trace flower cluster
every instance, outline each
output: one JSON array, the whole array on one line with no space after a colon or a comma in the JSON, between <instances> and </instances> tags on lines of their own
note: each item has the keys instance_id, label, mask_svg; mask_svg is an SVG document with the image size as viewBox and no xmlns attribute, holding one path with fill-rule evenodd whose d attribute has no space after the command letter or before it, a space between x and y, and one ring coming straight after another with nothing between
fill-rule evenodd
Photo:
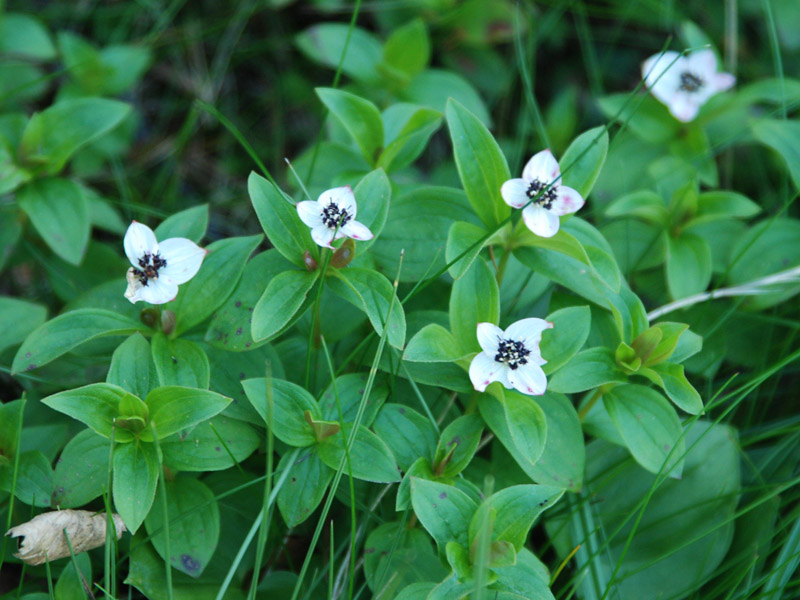
<instances>
[{"instance_id":1,"label":"flower cluster","mask_svg":"<svg viewBox=\"0 0 800 600\"><path fill-rule=\"evenodd\" d=\"M683 122L689 122L696 117L701 106L712 96L733 86L736 78L729 73L717 72L717 58L711 49L704 49L692 53L685 57L674 51L667 51L650 57L642 65L642 74L645 84L659 101L666 105L673 116Z\"/></svg>"}]
</instances>

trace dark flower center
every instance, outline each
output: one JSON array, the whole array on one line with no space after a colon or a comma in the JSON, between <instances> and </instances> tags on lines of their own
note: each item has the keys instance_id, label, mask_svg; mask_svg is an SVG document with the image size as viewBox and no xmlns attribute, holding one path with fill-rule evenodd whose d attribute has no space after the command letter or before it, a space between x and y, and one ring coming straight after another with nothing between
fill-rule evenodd
<instances>
[{"instance_id":1,"label":"dark flower center","mask_svg":"<svg viewBox=\"0 0 800 600\"><path fill-rule=\"evenodd\" d=\"M144 256L138 259L140 269L134 268L133 272L143 286L147 286L150 279L158 279L158 271L162 268L166 267L167 263L158 252L154 255L149 252L145 252Z\"/></svg>"},{"instance_id":2,"label":"dark flower center","mask_svg":"<svg viewBox=\"0 0 800 600\"><path fill-rule=\"evenodd\" d=\"M696 74L687 71L680 74L680 84L679 89L683 91L692 92L698 91L704 84L703 80Z\"/></svg>"},{"instance_id":3,"label":"dark flower center","mask_svg":"<svg viewBox=\"0 0 800 600\"><path fill-rule=\"evenodd\" d=\"M323 222L328 228L333 229L337 227L342 227L348 223L352 218L348 213L346 209L342 209L335 203L332 200L322 211L321 217Z\"/></svg>"},{"instance_id":4,"label":"dark flower center","mask_svg":"<svg viewBox=\"0 0 800 600\"><path fill-rule=\"evenodd\" d=\"M512 370L516 370L520 365L524 365L528 362L526 357L530 354L530 350L526 349L522 342L509 339L499 339L497 355L496 353L494 360L499 363L506 363Z\"/></svg>"},{"instance_id":5,"label":"dark flower center","mask_svg":"<svg viewBox=\"0 0 800 600\"><path fill-rule=\"evenodd\" d=\"M552 209L552 204L557 198L557 192L554 186L541 182L539 179L532 180L525 194L530 198L533 199L535 198L534 203L548 210Z\"/></svg>"}]
</instances>

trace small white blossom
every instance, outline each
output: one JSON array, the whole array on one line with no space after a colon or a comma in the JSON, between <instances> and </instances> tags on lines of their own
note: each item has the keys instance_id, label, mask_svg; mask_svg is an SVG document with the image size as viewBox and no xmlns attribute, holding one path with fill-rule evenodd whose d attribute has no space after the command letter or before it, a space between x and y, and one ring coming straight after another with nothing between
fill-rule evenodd
<instances>
[{"instance_id":1,"label":"small white blossom","mask_svg":"<svg viewBox=\"0 0 800 600\"><path fill-rule=\"evenodd\" d=\"M652 56L642 64L642 77L654 96L661 102L666 105L673 116L683 122L689 122L697 116L700 108L712 96L733 86L736 78L729 73L717 72L717 58L711 49L704 49L692 53L685 57L674 51L669 51Z\"/></svg>"},{"instance_id":2,"label":"small white blossom","mask_svg":"<svg viewBox=\"0 0 800 600\"><path fill-rule=\"evenodd\" d=\"M133 304L141 300L153 304L162 304L173 300L178 292L178 285L186 282L196 275L207 252L189 239L183 238L170 238L159 243L152 229L133 220L126 233L124 239L124 247L126 255L133 266L127 272L128 287L124 294Z\"/></svg>"},{"instance_id":3,"label":"small white blossom","mask_svg":"<svg viewBox=\"0 0 800 600\"><path fill-rule=\"evenodd\" d=\"M357 212L355 196L350 186L344 186L327 190L320 195L317 201L302 201L296 205L299 217L305 224L311 228L311 235L315 243L323 247L332 248L331 244L334 240L348 237L359 241L372 239L373 234L366 226L355 220Z\"/></svg>"},{"instance_id":4,"label":"small white blossom","mask_svg":"<svg viewBox=\"0 0 800 600\"><path fill-rule=\"evenodd\" d=\"M538 318L526 318L512 324L505 331L490 323L479 323L477 327L477 339L483 351L475 356L470 365L469 374L472 384L477 391L483 392L490 383L498 381L507 389L515 389L524 394L535 395L542 395L545 391L547 383L545 374L541 368L547 361L542 358L539 347L543 330L554 327L552 323Z\"/></svg>"},{"instance_id":5,"label":"small white blossom","mask_svg":"<svg viewBox=\"0 0 800 600\"><path fill-rule=\"evenodd\" d=\"M534 155L525 166L521 178L508 180L501 186L501 194L505 202L513 208L523 208L522 217L527 227L535 234L541 237L552 237L558 232L560 223L559 216L574 213L584 205L584 200L576 190L561 184L560 167L548 148Z\"/></svg>"}]
</instances>

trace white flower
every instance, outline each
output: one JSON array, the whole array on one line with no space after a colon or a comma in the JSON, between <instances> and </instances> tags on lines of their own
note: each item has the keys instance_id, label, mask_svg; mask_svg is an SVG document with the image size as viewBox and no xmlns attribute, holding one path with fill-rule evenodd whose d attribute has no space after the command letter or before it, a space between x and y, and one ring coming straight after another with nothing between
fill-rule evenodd
<instances>
[{"instance_id":1,"label":"white flower","mask_svg":"<svg viewBox=\"0 0 800 600\"><path fill-rule=\"evenodd\" d=\"M717 73L717 58L711 49L704 49L692 53L685 57L674 51L669 51L652 56L642 64L642 77L654 96L661 102L666 105L673 116L683 122L691 121L696 117L701 106L712 96L733 86L736 78L728 73Z\"/></svg>"},{"instance_id":2,"label":"white flower","mask_svg":"<svg viewBox=\"0 0 800 600\"><path fill-rule=\"evenodd\" d=\"M357 212L355 197L350 185L327 190L320 195L317 201L302 201L296 205L299 217L305 224L311 228L311 235L315 243L323 247L332 248L331 243L336 239L347 237L357 240L372 240L373 234L366 226L355 220Z\"/></svg>"},{"instance_id":3,"label":"white flower","mask_svg":"<svg viewBox=\"0 0 800 600\"><path fill-rule=\"evenodd\" d=\"M483 351L475 356L470 365L469 374L472 384L477 391L483 392L490 383L498 381L507 389L514 388L523 394L540 395L544 393L547 385L545 374L541 368L547 361L542 358L539 347L543 330L552 328L553 324L545 320L537 318L526 318L512 324L505 331L490 323L479 323L477 327L477 339Z\"/></svg>"},{"instance_id":4,"label":"white flower","mask_svg":"<svg viewBox=\"0 0 800 600\"><path fill-rule=\"evenodd\" d=\"M525 166L521 178L508 180L501 186L501 194L505 202L513 208L523 208L522 217L527 227L535 234L541 237L552 237L558 232L560 216L577 212L584 204L584 200L576 190L561 184L560 167L548 148L534 155Z\"/></svg>"},{"instance_id":5,"label":"white flower","mask_svg":"<svg viewBox=\"0 0 800 600\"><path fill-rule=\"evenodd\" d=\"M124 237L124 247L126 255L133 266L127 272L128 287L124 295L133 303L142 300L152 304L161 304L173 300L178 292L178 285L189 281L198 271L207 252L189 239L183 238L170 238L159 244L152 229L133 220Z\"/></svg>"}]
</instances>

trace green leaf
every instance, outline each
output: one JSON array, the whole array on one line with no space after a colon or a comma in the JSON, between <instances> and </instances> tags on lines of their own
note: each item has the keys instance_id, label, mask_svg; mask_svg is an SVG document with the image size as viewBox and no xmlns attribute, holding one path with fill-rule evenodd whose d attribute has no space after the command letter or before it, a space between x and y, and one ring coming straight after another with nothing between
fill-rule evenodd
<instances>
[{"instance_id":1,"label":"green leaf","mask_svg":"<svg viewBox=\"0 0 800 600\"><path fill-rule=\"evenodd\" d=\"M674 363L679 363L683 362L701 351L703 346L703 338L697 334L690 330L686 330L681 335L673 352L668 358Z\"/></svg>"},{"instance_id":2,"label":"green leaf","mask_svg":"<svg viewBox=\"0 0 800 600\"><path fill-rule=\"evenodd\" d=\"M365 390L365 386L368 376L364 373L349 373L336 378L335 383L330 383L319 399L319 404L323 419L334 421L339 421L339 407L337 407L337 396L344 424L354 422L359 409ZM365 402L365 408L361 420L361 424L367 427L371 425L389 394L389 388L379 380L374 384L368 397Z\"/></svg>"},{"instance_id":3,"label":"green leaf","mask_svg":"<svg viewBox=\"0 0 800 600\"><path fill-rule=\"evenodd\" d=\"M678 238L667 236L667 249L666 272L668 288L673 299L680 299L703 291L707 288L711 278L712 271L711 252L707 242L699 236L685 233Z\"/></svg>"},{"instance_id":4,"label":"green leaf","mask_svg":"<svg viewBox=\"0 0 800 600\"><path fill-rule=\"evenodd\" d=\"M610 202L604 210L607 217L637 217L657 226L666 227L669 221L669 213L662 197L652 190L642 189L624 195Z\"/></svg>"},{"instance_id":5,"label":"green leaf","mask_svg":"<svg viewBox=\"0 0 800 600\"><path fill-rule=\"evenodd\" d=\"M18 155L25 164L40 165L46 174L54 174L61 170L68 159L81 147L109 131L119 124L130 112L131 108L128 104L110 99L87 97L60 101L40 113L35 113L29 121L23 133Z\"/></svg>"},{"instance_id":6,"label":"green leaf","mask_svg":"<svg viewBox=\"0 0 800 600\"><path fill-rule=\"evenodd\" d=\"M313 241L310 234L310 229L300 220L295 207L273 184L252 171L248 179L248 189L252 205L264 231L273 247L277 250L288 260L301 268L305 268L303 253L309 251L313 259L319 258L317 246Z\"/></svg>"},{"instance_id":7,"label":"green leaf","mask_svg":"<svg viewBox=\"0 0 800 600\"><path fill-rule=\"evenodd\" d=\"M459 352L481 351L477 339L477 324L483 322L498 323L500 314L499 299L499 289L493 273L487 263L482 259L478 258L464 275L453 284L450 299L450 325L453 335L458 342Z\"/></svg>"},{"instance_id":8,"label":"green leaf","mask_svg":"<svg viewBox=\"0 0 800 600\"><path fill-rule=\"evenodd\" d=\"M386 41L383 48L383 58L379 67L393 75L396 74L402 83L406 83L413 77L422 71L429 63L431 51L430 44L425 24L419 17L395 29Z\"/></svg>"},{"instance_id":9,"label":"green leaf","mask_svg":"<svg viewBox=\"0 0 800 600\"><path fill-rule=\"evenodd\" d=\"M82 422L106 439L111 437L114 419L119 415L120 402L127 396L132 396L129 392L118 386L106 383L97 383L74 389L63 391L44 398L41 402L53 409L63 413ZM123 430L117 430L114 438L119 442L129 441L134 437L129 433Z\"/></svg>"},{"instance_id":10,"label":"green leaf","mask_svg":"<svg viewBox=\"0 0 800 600\"><path fill-rule=\"evenodd\" d=\"M679 408L688 413L693 415L700 414L704 408L702 399L697 391L686 378L683 366L670 362L662 362L652 367L652 370L656 372L660 379L660 385L667 395L670 400Z\"/></svg>"},{"instance_id":11,"label":"green leaf","mask_svg":"<svg viewBox=\"0 0 800 600\"><path fill-rule=\"evenodd\" d=\"M453 486L414 477L411 481L411 498L414 511L422 525L434 539L441 550L446 546L447 542L454 541L464 546L468 546L468 533L469 523L477 508L475 502L464 492Z\"/></svg>"},{"instance_id":12,"label":"green leaf","mask_svg":"<svg viewBox=\"0 0 800 600\"><path fill-rule=\"evenodd\" d=\"M316 88L315 91L322 102L342 124L359 147L368 164L375 165L379 152L383 145L383 127L380 113L377 107L367 100L353 94L332 88Z\"/></svg>"},{"instance_id":13,"label":"green leaf","mask_svg":"<svg viewBox=\"0 0 800 600\"><path fill-rule=\"evenodd\" d=\"M413 163L424 150L431 136L437 131L441 124L442 116L440 112L428 108L406 103L399 103L391 106L382 113L382 119L384 131L384 148L376 164L390 172L402 169Z\"/></svg>"},{"instance_id":14,"label":"green leaf","mask_svg":"<svg viewBox=\"0 0 800 600\"><path fill-rule=\"evenodd\" d=\"M623 383L627 381L627 377L616 364L614 353L610 348L596 347L579 352L549 380L547 388L551 391L565 393L576 393L588 390L610 383Z\"/></svg>"},{"instance_id":15,"label":"green leaf","mask_svg":"<svg viewBox=\"0 0 800 600\"><path fill-rule=\"evenodd\" d=\"M365 312L378 335L383 335L384 324L389 314L387 341L393 346L399 349L404 348L406 332L406 323L403 308L396 296L394 287L385 276L373 270L354 267L335 271L327 282L335 293ZM391 313L388 312L391 304Z\"/></svg>"},{"instance_id":16,"label":"green leaf","mask_svg":"<svg viewBox=\"0 0 800 600\"><path fill-rule=\"evenodd\" d=\"M447 104L445 112L453 147L455 161L463 187L475 213L489 229L493 229L510 216L511 209L502 199L500 192L503 183L511 178L505 157L486 126L472 113L456 100L450 99Z\"/></svg>"},{"instance_id":17,"label":"green leaf","mask_svg":"<svg viewBox=\"0 0 800 600\"><path fill-rule=\"evenodd\" d=\"M160 385L165 386L169 385L208 389L210 382L210 367L208 357L200 346L194 342L178 338L174 339L167 338L163 333L158 332L153 335L151 344L153 361Z\"/></svg>"},{"instance_id":18,"label":"green leaf","mask_svg":"<svg viewBox=\"0 0 800 600\"><path fill-rule=\"evenodd\" d=\"M605 126L598 126L583 133L573 140L562 157L560 163L563 184L576 190L584 199L588 197L603 167L608 151L609 139Z\"/></svg>"},{"instance_id":19,"label":"green leaf","mask_svg":"<svg viewBox=\"0 0 800 600\"><path fill-rule=\"evenodd\" d=\"M640 139L655 144L662 144L675 138L681 126L679 122L671 116L665 107L654 98L649 96L631 99L629 91L600 98L598 102L603 113L609 118L614 118L617 122L625 124Z\"/></svg>"},{"instance_id":20,"label":"green leaf","mask_svg":"<svg viewBox=\"0 0 800 600\"><path fill-rule=\"evenodd\" d=\"M604 405L635 460L650 472L657 473L664 467L663 472L679 479L683 467L684 441L681 437L682 430L680 421L675 411L662 395L647 387L634 384L616 386L603 395ZM669 462L665 467L665 461L670 454Z\"/></svg>"},{"instance_id":21,"label":"green leaf","mask_svg":"<svg viewBox=\"0 0 800 600\"><path fill-rule=\"evenodd\" d=\"M470 554L464 546L453 541L449 541L445 546L445 554L448 563L457 577L461 580L469 580L472 576L472 567L470 563Z\"/></svg>"},{"instance_id":22,"label":"green leaf","mask_svg":"<svg viewBox=\"0 0 800 600\"><path fill-rule=\"evenodd\" d=\"M54 596L55 600L85 600L87 597L84 585L84 582L93 581L92 575L91 560L87 553L81 553L74 556L75 562L70 561L64 568L56 583L54 590ZM37 594L26 594L25 598L28 600L34 600L33 596ZM76 573L76 565L80 573Z\"/></svg>"},{"instance_id":23,"label":"green leaf","mask_svg":"<svg viewBox=\"0 0 800 600\"><path fill-rule=\"evenodd\" d=\"M437 434L432 423L420 413L409 407L398 404L384 404L373 425L373 429L382 440L387 444L401 469L407 472L413 463L420 457L432 462L437 442Z\"/></svg>"},{"instance_id":24,"label":"green leaf","mask_svg":"<svg viewBox=\"0 0 800 600\"><path fill-rule=\"evenodd\" d=\"M436 477L432 470L429 459L424 456L420 456L412 462L401 482L397 490L395 505L395 511L404 511L409 508L411 500L411 482L418 478L434 481Z\"/></svg>"},{"instance_id":25,"label":"green leaf","mask_svg":"<svg viewBox=\"0 0 800 600\"><path fill-rule=\"evenodd\" d=\"M304 417L305 411L309 411L316 420L322 420L322 414L313 396L305 389L293 383L274 378L269 380L271 391L267 389L267 380L264 378L246 379L242 384L248 399L264 420L265 425L268 421L268 394L272 393L272 412L273 434L286 444L299 447L308 446L316 442L312 429Z\"/></svg>"},{"instance_id":26,"label":"green leaf","mask_svg":"<svg viewBox=\"0 0 800 600\"><path fill-rule=\"evenodd\" d=\"M547 435L544 448L539 459L531 469L531 473L535 482L579 492L582 487L586 454L582 428L575 407L565 395L547 392L543 395L535 398L545 417Z\"/></svg>"},{"instance_id":27,"label":"green leaf","mask_svg":"<svg viewBox=\"0 0 800 600\"><path fill-rule=\"evenodd\" d=\"M120 445L115 448L113 459L113 497L116 510L122 518L127 528L132 534L136 532L148 514L153 503L160 468L155 445L137 440L132 443Z\"/></svg>"},{"instance_id":28,"label":"green leaf","mask_svg":"<svg viewBox=\"0 0 800 600\"><path fill-rule=\"evenodd\" d=\"M150 422L155 428L156 434L159 440L181 430L186 429L219 413L230 403L231 399L211 391L177 386L162 386L151 391L145 399L150 411ZM151 430L145 430L141 437L144 441L152 437Z\"/></svg>"},{"instance_id":29,"label":"green leaf","mask_svg":"<svg viewBox=\"0 0 800 600\"><path fill-rule=\"evenodd\" d=\"M762 143L779 153L786 162L788 170L796 188L800 190L800 121L796 120L766 119L759 119L751 125L755 137Z\"/></svg>"},{"instance_id":30,"label":"green leaf","mask_svg":"<svg viewBox=\"0 0 800 600\"><path fill-rule=\"evenodd\" d=\"M434 323L425 326L410 339L403 354L403 360L415 362L453 362L467 356L458 351L458 345L452 334L446 328Z\"/></svg>"},{"instance_id":31,"label":"green leaf","mask_svg":"<svg viewBox=\"0 0 800 600\"><path fill-rule=\"evenodd\" d=\"M460 473L469 465L477 450L483 430L484 423L478 414L473 413L468 415L464 415L454 420L443 430L434 455L434 470L439 477L448 478L454 477Z\"/></svg>"},{"instance_id":32,"label":"green leaf","mask_svg":"<svg viewBox=\"0 0 800 600\"><path fill-rule=\"evenodd\" d=\"M17 55L40 61L53 60L56 56L56 51L47 28L35 17L27 14L8 12L4 12L0 24L0 53Z\"/></svg>"},{"instance_id":33,"label":"green leaf","mask_svg":"<svg viewBox=\"0 0 800 600\"><path fill-rule=\"evenodd\" d=\"M135 333L117 347L112 356L111 365L105 381L123 388L140 398L144 398L152 388L157 387L157 376L152 362L150 345L140 333Z\"/></svg>"},{"instance_id":34,"label":"green leaf","mask_svg":"<svg viewBox=\"0 0 800 600\"><path fill-rule=\"evenodd\" d=\"M380 236L386 222L389 209L392 189L391 184L385 172L381 167L364 176L353 191L356 199L358 209L357 214L357 219L371 230L374 236L371 240L361 241L356 246L357 253L364 253L375 241Z\"/></svg>"},{"instance_id":35,"label":"green leaf","mask_svg":"<svg viewBox=\"0 0 800 600\"><path fill-rule=\"evenodd\" d=\"M726 190L715 190L702 193L698 196L698 210L696 219L691 223L706 222L728 218L738 218L745 219L753 216L762 211L760 206L742 194Z\"/></svg>"},{"instance_id":36,"label":"green leaf","mask_svg":"<svg viewBox=\"0 0 800 600\"><path fill-rule=\"evenodd\" d=\"M278 494L277 501L279 510L287 526L294 527L309 518L321 501L333 476L334 472L321 461L316 445L309 448L302 449L296 460L292 464L289 460L295 453L287 452L281 459L276 470L281 472L286 469L290 469L290 475Z\"/></svg>"},{"instance_id":37,"label":"green leaf","mask_svg":"<svg viewBox=\"0 0 800 600\"><path fill-rule=\"evenodd\" d=\"M546 320L552 323L554 327L543 331L540 349L543 358L548 361L543 367L545 374L551 374L569 362L582 347L588 337L591 325L591 312L588 306L562 308L547 316Z\"/></svg>"},{"instance_id":38,"label":"green leaf","mask_svg":"<svg viewBox=\"0 0 800 600\"><path fill-rule=\"evenodd\" d=\"M491 534L491 540L499 540L511 543L516 551L521 550L528 536L529 531L537 517L556 503L564 493L563 489L548 486L527 484L511 486L501 490L486 499L477 511L470 522L469 531L470 546L476 540L481 522L491 510L497 514Z\"/></svg>"},{"instance_id":39,"label":"green leaf","mask_svg":"<svg viewBox=\"0 0 800 600\"><path fill-rule=\"evenodd\" d=\"M547 436L547 428L545 415L539 405L533 397L521 394L512 390L504 390L506 425L512 441L518 452L516 456L523 458L531 468L537 463L544 449Z\"/></svg>"},{"instance_id":40,"label":"green leaf","mask_svg":"<svg viewBox=\"0 0 800 600\"><path fill-rule=\"evenodd\" d=\"M654 488L656 477L635 464L624 449L603 441L593 442L588 448L586 499L602 494L605 502L593 504L589 523L578 517L570 523L554 515L548 515L547 526L549 533L570 531L559 548L563 557L595 531L613 531L619 533L607 539L606 549L591 559L602 576L598 583L601 589L608 589L609 597L630 598L656 598L667 589L674 598L705 597L699 589L730 556L729 551L735 528L739 528L739 520L734 518L740 498L740 477L741 449L731 428L700 421L688 430L686 444L688 451L681 479L667 479ZM627 575L608 586L608 580L616 568ZM582 591L595 586L578 586L581 597L592 597ZM630 519L631 514L640 515L641 519ZM646 500L646 510L640 510Z\"/></svg>"},{"instance_id":41,"label":"green leaf","mask_svg":"<svg viewBox=\"0 0 800 600\"><path fill-rule=\"evenodd\" d=\"M39 449L20 453L15 495L20 501L31 506L42 507L50 506L53 492L54 477L50 462Z\"/></svg>"},{"instance_id":42,"label":"green leaf","mask_svg":"<svg viewBox=\"0 0 800 600\"><path fill-rule=\"evenodd\" d=\"M370 251L383 273L396 273L401 251L403 252L403 265L400 274L400 282L417 281L424 276L430 276L445 266L444 249L448 236L448 229L454 221L454 215L470 216L469 204L463 191L454 188L429 186L410 190L392 199L386 224L380 237Z\"/></svg>"},{"instance_id":43,"label":"green leaf","mask_svg":"<svg viewBox=\"0 0 800 600\"><path fill-rule=\"evenodd\" d=\"M448 264L453 263L448 271L453 279L458 279L464 275L479 254L488 239L488 233L484 227L466 222L453 222L448 231L447 242L445 249L445 259ZM463 257L457 260L463 253Z\"/></svg>"},{"instance_id":44,"label":"green leaf","mask_svg":"<svg viewBox=\"0 0 800 600\"><path fill-rule=\"evenodd\" d=\"M20 208L27 214L38 233L55 254L71 264L78 265L82 262L88 244L91 224L86 200L79 186L70 180L58 178L47 178L28 183L17 192L17 198Z\"/></svg>"},{"instance_id":45,"label":"green leaf","mask_svg":"<svg viewBox=\"0 0 800 600\"><path fill-rule=\"evenodd\" d=\"M460 75L451 71L443 69L426 69L417 75L402 92L403 98L414 103L429 107L440 112L444 112L448 101L451 97L462 104L486 126L491 126L491 117L480 95L475 89L470 82Z\"/></svg>"},{"instance_id":46,"label":"green leaf","mask_svg":"<svg viewBox=\"0 0 800 600\"><path fill-rule=\"evenodd\" d=\"M439 581L448 574L439 561L431 543L430 537L420 528L407 529L401 522L388 522L380 525L368 535L364 545L364 575L373 594L381 594L388 598L395 598L398 591L418 581Z\"/></svg>"},{"instance_id":47,"label":"green leaf","mask_svg":"<svg viewBox=\"0 0 800 600\"><path fill-rule=\"evenodd\" d=\"M97 434L90 429L85 429L72 438L64 448L56 464L54 472L54 488L51 505L62 508L74 508L83 506L101 495L107 488L109 459L109 440Z\"/></svg>"},{"instance_id":48,"label":"green leaf","mask_svg":"<svg viewBox=\"0 0 800 600\"><path fill-rule=\"evenodd\" d=\"M517 227L514 233L514 243L517 248L535 247L554 251L574 259L591 268L592 264L586 250L583 246L580 241L570 234L564 228L560 228L554 236L547 238L536 235L527 228L523 225Z\"/></svg>"},{"instance_id":49,"label":"green leaf","mask_svg":"<svg viewBox=\"0 0 800 600\"><path fill-rule=\"evenodd\" d=\"M274 277L293 267L277 250L271 249L254 256L247 264L237 286L229 297L217 311L210 323L204 340L212 346L227 351L242 352L262 346L264 342L255 342L251 332L251 323L254 317L255 308L264 290L264 282L271 282ZM301 314L299 310L295 315L298 319Z\"/></svg>"},{"instance_id":50,"label":"green leaf","mask_svg":"<svg viewBox=\"0 0 800 600\"><path fill-rule=\"evenodd\" d=\"M35 329L26 339L18 351L12 364L12 374L35 369L63 355L82 343L104 336L115 335L129 335L138 331L147 330L143 324L110 311L95 309L78 309L58 316Z\"/></svg>"},{"instance_id":51,"label":"green leaf","mask_svg":"<svg viewBox=\"0 0 800 600\"><path fill-rule=\"evenodd\" d=\"M198 273L188 282L182 286L177 298L167 306L175 312L176 318L175 334L178 335L192 328L214 312L225 300L236 286L243 271L248 258L263 239L260 234L246 237L233 237L217 241L207 247L208 252Z\"/></svg>"},{"instance_id":52,"label":"green leaf","mask_svg":"<svg viewBox=\"0 0 800 600\"><path fill-rule=\"evenodd\" d=\"M306 271L286 270L272 278L255 306L252 315L252 334L254 339L258 341L267 341L274 338L286 329L287 325L296 320L300 316L299 311L306 301L309 292L317 280L319 273Z\"/></svg>"},{"instance_id":53,"label":"green leaf","mask_svg":"<svg viewBox=\"0 0 800 600\"><path fill-rule=\"evenodd\" d=\"M357 431L356 437L350 450L350 463L344 462L344 473L361 480L380 483L388 483L400 481L400 476L393 456L390 449L380 438L365 427L360 425ZM345 446L340 432L325 439L317 445L320 458L331 469L337 470L345 456ZM347 425L342 429L348 437L353 435L351 426Z\"/></svg>"},{"instance_id":54,"label":"green leaf","mask_svg":"<svg viewBox=\"0 0 800 600\"><path fill-rule=\"evenodd\" d=\"M208 227L209 213L209 205L205 204L196 206L183 210L172 215L160 223L154 231L157 239L162 241L173 237L186 238L198 244L205 235Z\"/></svg>"},{"instance_id":55,"label":"green leaf","mask_svg":"<svg viewBox=\"0 0 800 600\"><path fill-rule=\"evenodd\" d=\"M216 548L220 533L220 516L216 498L209 488L200 480L189 477L179 477L165 485L166 495L170 561L174 568L192 577L199 577L210 562ZM166 560L166 544L165 519L161 502L156 502L145 520L146 530L156 551Z\"/></svg>"},{"instance_id":56,"label":"green leaf","mask_svg":"<svg viewBox=\"0 0 800 600\"><path fill-rule=\"evenodd\" d=\"M310 59L333 69L337 68L341 62L342 72L359 81L373 81L378 79L377 66L381 62L382 49L381 44L375 36L367 31L358 27L351 28L343 23L321 23L311 27L296 36L295 42L302 52ZM345 54L344 50L348 39L349 45Z\"/></svg>"},{"instance_id":57,"label":"green leaf","mask_svg":"<svg viewBox=\"0 0 800 600\"><path fill-rule=\"evenodd\" d=\"M682 323L666 322L659 322L652 327L661 331L660 340L653 349L644 364L650 366L661 362L669 358L675 351L681 337L688 329L688 325Z\"/></svg>"},{"instance_id":58,"label":"green leaf","mask_svg":"<svg viewBox=\"0 0 800 600\"><path fill-rule=\"evenodd\" d=\"M0 343L0 352L6 349L17 345L21 342L34 330L45 322L47 313L47 308L39 304L11 297L0 296L0 329L3 333Z\"/></svg>"},{"instance_id":59,"label":"green leaf","mask_svg":"<svg viewBox=\"0 0 800 600\"><path fill-rule=\"evenodd\" d=\"M164 439L159 443L163 456L164 464L174 470L199 472L223 470L234 466L235 462L241 462L253 453L264 438L245 422L217 415L212 421L206 421L198 425L187 435L175 434Z\"/></svg>"}]
</instances>

